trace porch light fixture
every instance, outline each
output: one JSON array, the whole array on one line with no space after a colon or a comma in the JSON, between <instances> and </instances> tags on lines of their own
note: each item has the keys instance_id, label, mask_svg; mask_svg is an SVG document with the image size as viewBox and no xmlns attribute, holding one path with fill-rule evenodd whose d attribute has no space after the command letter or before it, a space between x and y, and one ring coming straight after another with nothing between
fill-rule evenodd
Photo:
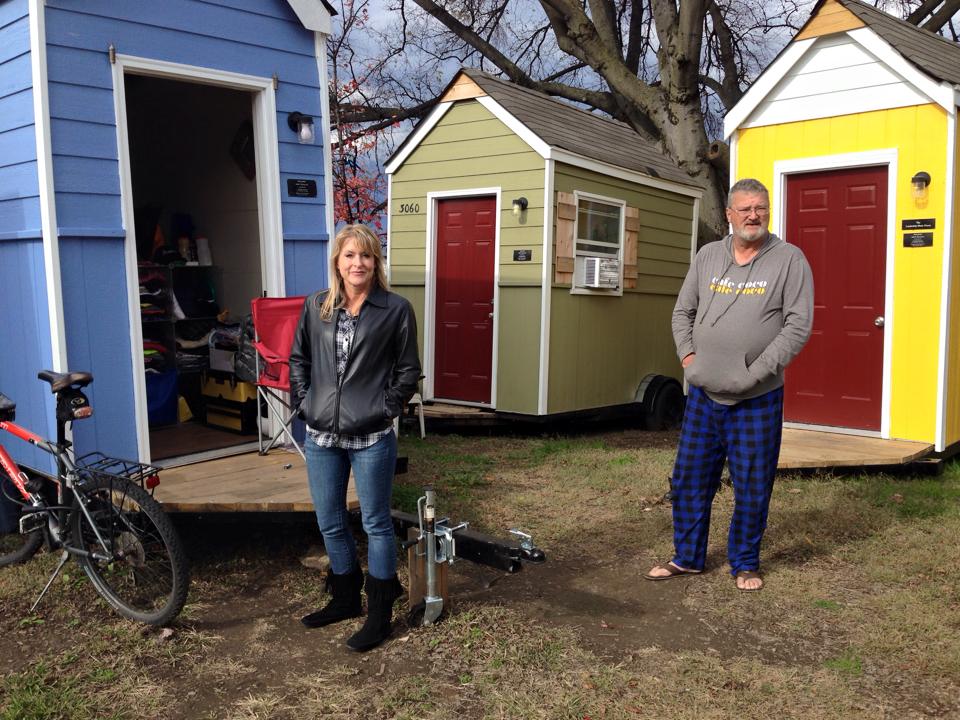
<instances>
[{"instance_id":1,"label":"porch light fixture","mask_svg":"<svg viewBox=\"0 0 960 720\"><path fill-rule=\"evenodd\" d=\"M288 125L292 131L296 133L299 143L304 144L314 144L314 126L312 117L297 111L288 114Z\"/></svg>"},{"instance_id":2,"label":"porch light fixture","mask_svg":"<svg viewBox=\"0 0 960 720\"><path fill-rule=\"evenodd\" d=\"M915 200L919 202L923 202L927 200L928 194L928 188L931 181L931 176L926 171L919 171L911 178L912 194Z\"/></svg>"},{"instance_id":3,"label":"porch light fixture","mask_svg":"<svg viewBox=\"0 0 960 720\"><path fill-rule=\"evenodd\" d=\"M528 202L527 197L520 197L512 200L512 212L514 216L518 217L526 210L528 206Z\"/></svg>"}]
</instances>

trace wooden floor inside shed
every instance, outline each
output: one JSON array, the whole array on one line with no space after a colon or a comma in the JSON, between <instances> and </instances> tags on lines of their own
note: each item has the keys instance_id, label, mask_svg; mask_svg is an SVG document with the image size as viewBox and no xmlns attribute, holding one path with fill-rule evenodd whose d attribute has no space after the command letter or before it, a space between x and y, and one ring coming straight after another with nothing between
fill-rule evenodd
<instances>
[{"instance_id":1,"label":"wooden floor inside shed","mask_svg":"<svg viewBox=\"0 0 960 720\"><path fill-rule=\"evenodd\" d=\"M313 507L307 484L304 460L296 453L277 451L264 456L254 452L165 469L155 495L169 512L205 513L254 512L313 512ZM791 428L785 428L778 467L782 470L829 468L870 468L905 464L929 454L934 448L928 444ZM348 489L348 507L357 508L358 502L352 483Z\"/></svg>"}]
</instances>

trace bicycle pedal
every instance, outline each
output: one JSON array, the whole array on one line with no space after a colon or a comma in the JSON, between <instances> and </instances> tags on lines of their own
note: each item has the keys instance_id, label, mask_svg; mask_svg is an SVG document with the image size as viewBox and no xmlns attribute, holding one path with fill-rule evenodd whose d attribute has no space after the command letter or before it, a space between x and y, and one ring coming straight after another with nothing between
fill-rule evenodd
<instances>
[{"instance_id":1,"label":"bicycle pedal","mask_svg":"<svg viewBox=\"0 0 960 720\"><path fill-rule=\"evenodd\" d=\"M28 534L34 531L41 529L45 526L46 522L45 514L37 512L22 515L19 520L20 534Z\"/></svg>"}]
</instances>

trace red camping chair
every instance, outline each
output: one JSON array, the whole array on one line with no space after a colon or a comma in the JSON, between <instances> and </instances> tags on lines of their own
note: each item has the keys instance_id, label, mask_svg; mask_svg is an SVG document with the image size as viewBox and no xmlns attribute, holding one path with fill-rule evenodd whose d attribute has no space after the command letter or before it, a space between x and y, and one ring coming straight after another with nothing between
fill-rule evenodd
<instances>
[{"instance_id":1,"label":"red camping chair","mask_svg":"<svg viewBox=\"0 0 960 720\"><path fill-rule=\"evenodd\" d=\"M289 358L294 336L305 301L304 296L282 298L256 298L251 301L253 326L255 334L254 346L257 351L257 393L280 421L280 427L272 437L264 433L258 421L259 453L264 456L286 435L303 458L304 453L292 435L291 426L295 416L289 400Z\"/></svg>"}]
</instances>

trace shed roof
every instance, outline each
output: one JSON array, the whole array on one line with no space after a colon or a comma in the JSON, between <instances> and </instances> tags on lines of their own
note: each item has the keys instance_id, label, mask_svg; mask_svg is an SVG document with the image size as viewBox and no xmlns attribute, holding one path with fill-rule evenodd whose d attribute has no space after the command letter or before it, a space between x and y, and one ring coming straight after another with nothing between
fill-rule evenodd
<instances>
[{"instance_id":1,"label":"shed roof","mask_svg":"<svg viewBox=\"0 0 960 720\"><path fill-rule=\"evenodd\" d=\"M643 138L627 124L593 114L537 91L522 87L474 68L462 68L454 77L440 97L440 104L405 139L385 164L388 173L395 172L454 101L477 98L529 143L542 156L576 164L598 162L631 174L652 177L651 183L662 181L683 194L700 195L700 187L667 156L656 143ZM465 83L474 89L464 94L456 92L457 86Z\"/></svg>"},{"instance_id":2,"label":"shed roof","mask_svg":"<svg viewBox=\"0 0 960 720\"><path fill-rule=\"evenodd\" d=\"M540 92L523 87L473 68L463 68L462 72L469 77L491 97L547 144L589 158L651 176L689 185L693 183L655 143L643 138L627 124L591 113Z\"/></svg>"},{"instance_id":3,"label":"shed roof","mask_svg":"<svg viewBox=\"0 0 960 720\"><path fill-rule=\"evenodd\" d=\"M892 16L859 0L836 0L841 5L847 9L915 66L937 80L960 86L960 45L934 33ZM813 16L825 0L820 1L811 16Z\"/></svg>"}]
</instances>

